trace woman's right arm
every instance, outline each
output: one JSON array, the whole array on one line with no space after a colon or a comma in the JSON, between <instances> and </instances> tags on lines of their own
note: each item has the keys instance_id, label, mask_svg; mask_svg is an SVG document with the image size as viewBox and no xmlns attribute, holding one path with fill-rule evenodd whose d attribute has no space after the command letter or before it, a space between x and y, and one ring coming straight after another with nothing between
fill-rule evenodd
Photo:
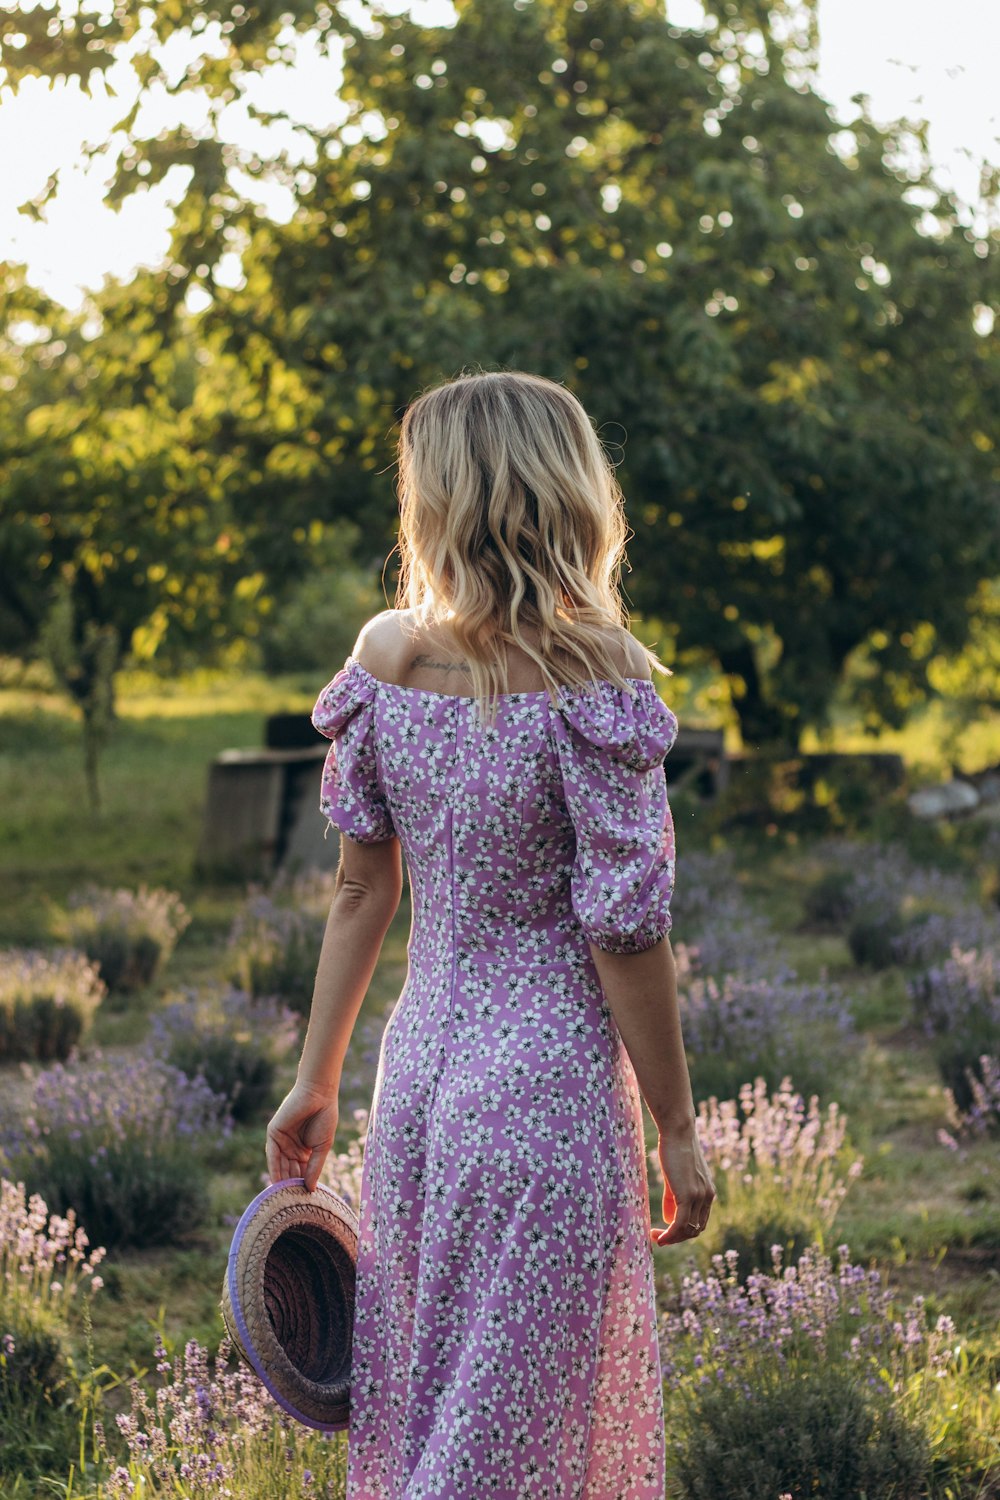
<instances>
[{"instance_id":1,"label":"woman's right arm","mask_svg":"<svg viewBox=\"0 0 1000 1500\"><path fill-rule=\"evenodd\" d=\"M667 935L652 946L636 954L611 952L589 944L601 984L637 1078L643 1096L659 1132L659 1155L665 1183L663 1216L671 1221L669 1229L652 1232L657 1244L670 1244L693 1236L705 1227L715 1196L714 1182L697 1137L695 1110L681 1028L674 957Z\"/></svg>"}]
</instances>

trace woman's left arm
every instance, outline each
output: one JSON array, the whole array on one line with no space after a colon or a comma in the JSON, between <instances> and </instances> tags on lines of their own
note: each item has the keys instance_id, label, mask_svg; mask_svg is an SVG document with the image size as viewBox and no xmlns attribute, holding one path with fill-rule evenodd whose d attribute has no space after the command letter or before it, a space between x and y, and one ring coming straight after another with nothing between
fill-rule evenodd
<instances>
[{"instance_id":1,"label":"woman's left arm","mask_svg":"<svg viewBox=\"0 0 1000 1500\"><path fill-rule=\"evenodd\" d=\"M294 1085L268 1125L266 1143L267 1171L272 1182L293 1176L304 1176L308 1190L314 1188L337 1127L339 1082L354 1025L374 973L384 938L399 906L402 892L401 846L397 837L365 844L341 834L339 868L318 964L306 1034Z\"/></svg>"}]
</instances>

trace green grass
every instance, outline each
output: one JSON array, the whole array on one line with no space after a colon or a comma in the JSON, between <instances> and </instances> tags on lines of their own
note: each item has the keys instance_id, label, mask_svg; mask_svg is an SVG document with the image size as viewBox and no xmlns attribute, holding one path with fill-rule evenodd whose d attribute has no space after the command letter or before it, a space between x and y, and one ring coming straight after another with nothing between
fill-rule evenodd
<instances>
[{"instance_id":1,"label":"green grass","mask_svg":"<svg viewBox=\"0 0 1000 1500\"><path fill-rule=\"evenodd\" d=\"M48 934L50 901L61 902L72 888L93 879L103 884L164 884L191 898L199 888L194 869L211 761L224 749L263 746L266 715L283 710L308 712L316 698L291 679L271 684L257 674L239 679L207 673L173 684L155 684L144 674L125 679L113 735L101 758L102 809L95 814L88 806L83 772L82 729L78 711L52 693L0 692L0 846L5 851L0 873L0 942L42 942ZM206 931L214 918L211 898L200 906L198 920Z\"/></svg>"},{"instance_id":2,"label":"green grass","mask_svg":"<svg viewBox=\"0 0 1000 1500\"><path fill-rule=\"evenodd\" d=\"M43 714L28 722L0 716L0 836L6 853L0 875L0 940L37 943L47 935L49 901L62 902L71 889L92 879L107 885L148 883L178 889L187 899L194 890L193 864L201 824L209 763L223 748L260 743L262 719L254 713L197 716L190 719L123 719L102 766L105 807L96 815L87 808L82 776L79 726Z\"/></svg>"}]
</instances>

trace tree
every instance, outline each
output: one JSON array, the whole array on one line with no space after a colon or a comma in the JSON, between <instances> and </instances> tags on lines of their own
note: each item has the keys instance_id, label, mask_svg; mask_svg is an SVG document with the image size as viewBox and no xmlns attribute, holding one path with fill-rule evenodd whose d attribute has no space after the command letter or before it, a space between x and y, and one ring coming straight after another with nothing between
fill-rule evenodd
<instances>
[{"instance_id":1,"label":"tree","mask_svg":"<svg viewBox=\"0 0 1000 1500\"><path fill-rule=\"evenodd\" d=\"M327 6L196 7L158 7L156 28L218 26L228 52L209 49L177 87L204 92L216 112L301 34L344 59L344 122L305 131L306 161L264 160L211 133L133 140L113 193L186 162L193 170L160 288L173 307L194 282L212 295L201 326L220 359L237 361L259 398L218 424L219 448L237 465L228 493L249 534L275 533L275 571L290 567L290 537L336 515L360 520L365 548L391 546L395 510L386 473L390 430L416 390L465 366L527 367L570 383L609 439L624 436L622 472L633 529L631 603L664 625L671 651L713 657L731 680L746 741L794 743L806 724L820 724L853 652L868 648L884 667L865 689L869 723L898 719L905 696L927 690L926 663L906 643L931 628L940 651L958 650L970 631L970 602L980 581L998 573L998 352L977 330L998 307L997 237L963 228L960 207L931 182L920 127L878 130L863 107L851 131L840 131L811 82L816 20L812 6L726 0L703 33L674 28L648 0L462 0L454 27L429 29L369 7L356 25ZM233 183L232 167L278 176L295 190L297 211L285 226L263 221ZM214 283L213 267L238 244L246 280L233 291ZM296 481L275 528L275 496L289 472ZM141 63L148 84L157 79L155 49Z\"/></svg>"},{"instance_id":2,"label":"tree","mask_svg":"<svg viewBox=\"0 0 1000 1500\"><path fill-rule=\"evenodd\" d=\"M164 670L208 653L241 629L252 629L263 577L253 571L225 498L225 464L201 444L221 398L219 364L205 372L181 336L168 346L152 326L141 280L124 294L114 288L79 317L30 293L18 272L8 272L0 366L10 394L0 417L0 648L24 652L40 647L83 716L84 750L92 805L98 808L97 756L114 720L114 677L124 657L158 659ZM99 316L97 330L85 327Z\"/></svg>"}]
</instances>

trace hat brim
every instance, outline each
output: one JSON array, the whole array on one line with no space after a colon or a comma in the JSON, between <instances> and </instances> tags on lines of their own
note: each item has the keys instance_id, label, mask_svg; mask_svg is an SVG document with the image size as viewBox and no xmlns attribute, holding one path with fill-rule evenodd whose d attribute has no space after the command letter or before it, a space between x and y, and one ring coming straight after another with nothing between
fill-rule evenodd
<instances>
[{"instance_id":1,"label":"hat brim","mask_svg":"<svg viewBox=\"0 0 1000 1500\"><path fill-rule=\"evenodd\" d=\"M355 1213L332 1189L320 1184L308 1193L302 1176L274 1182L255 1197L238 1221L229 1253L220 1306L230 1338L283 1410L304 1424L322 1431L342 1431L349 1426L351 1351L359 1222Z\"/></svg>"}]
</instances>

